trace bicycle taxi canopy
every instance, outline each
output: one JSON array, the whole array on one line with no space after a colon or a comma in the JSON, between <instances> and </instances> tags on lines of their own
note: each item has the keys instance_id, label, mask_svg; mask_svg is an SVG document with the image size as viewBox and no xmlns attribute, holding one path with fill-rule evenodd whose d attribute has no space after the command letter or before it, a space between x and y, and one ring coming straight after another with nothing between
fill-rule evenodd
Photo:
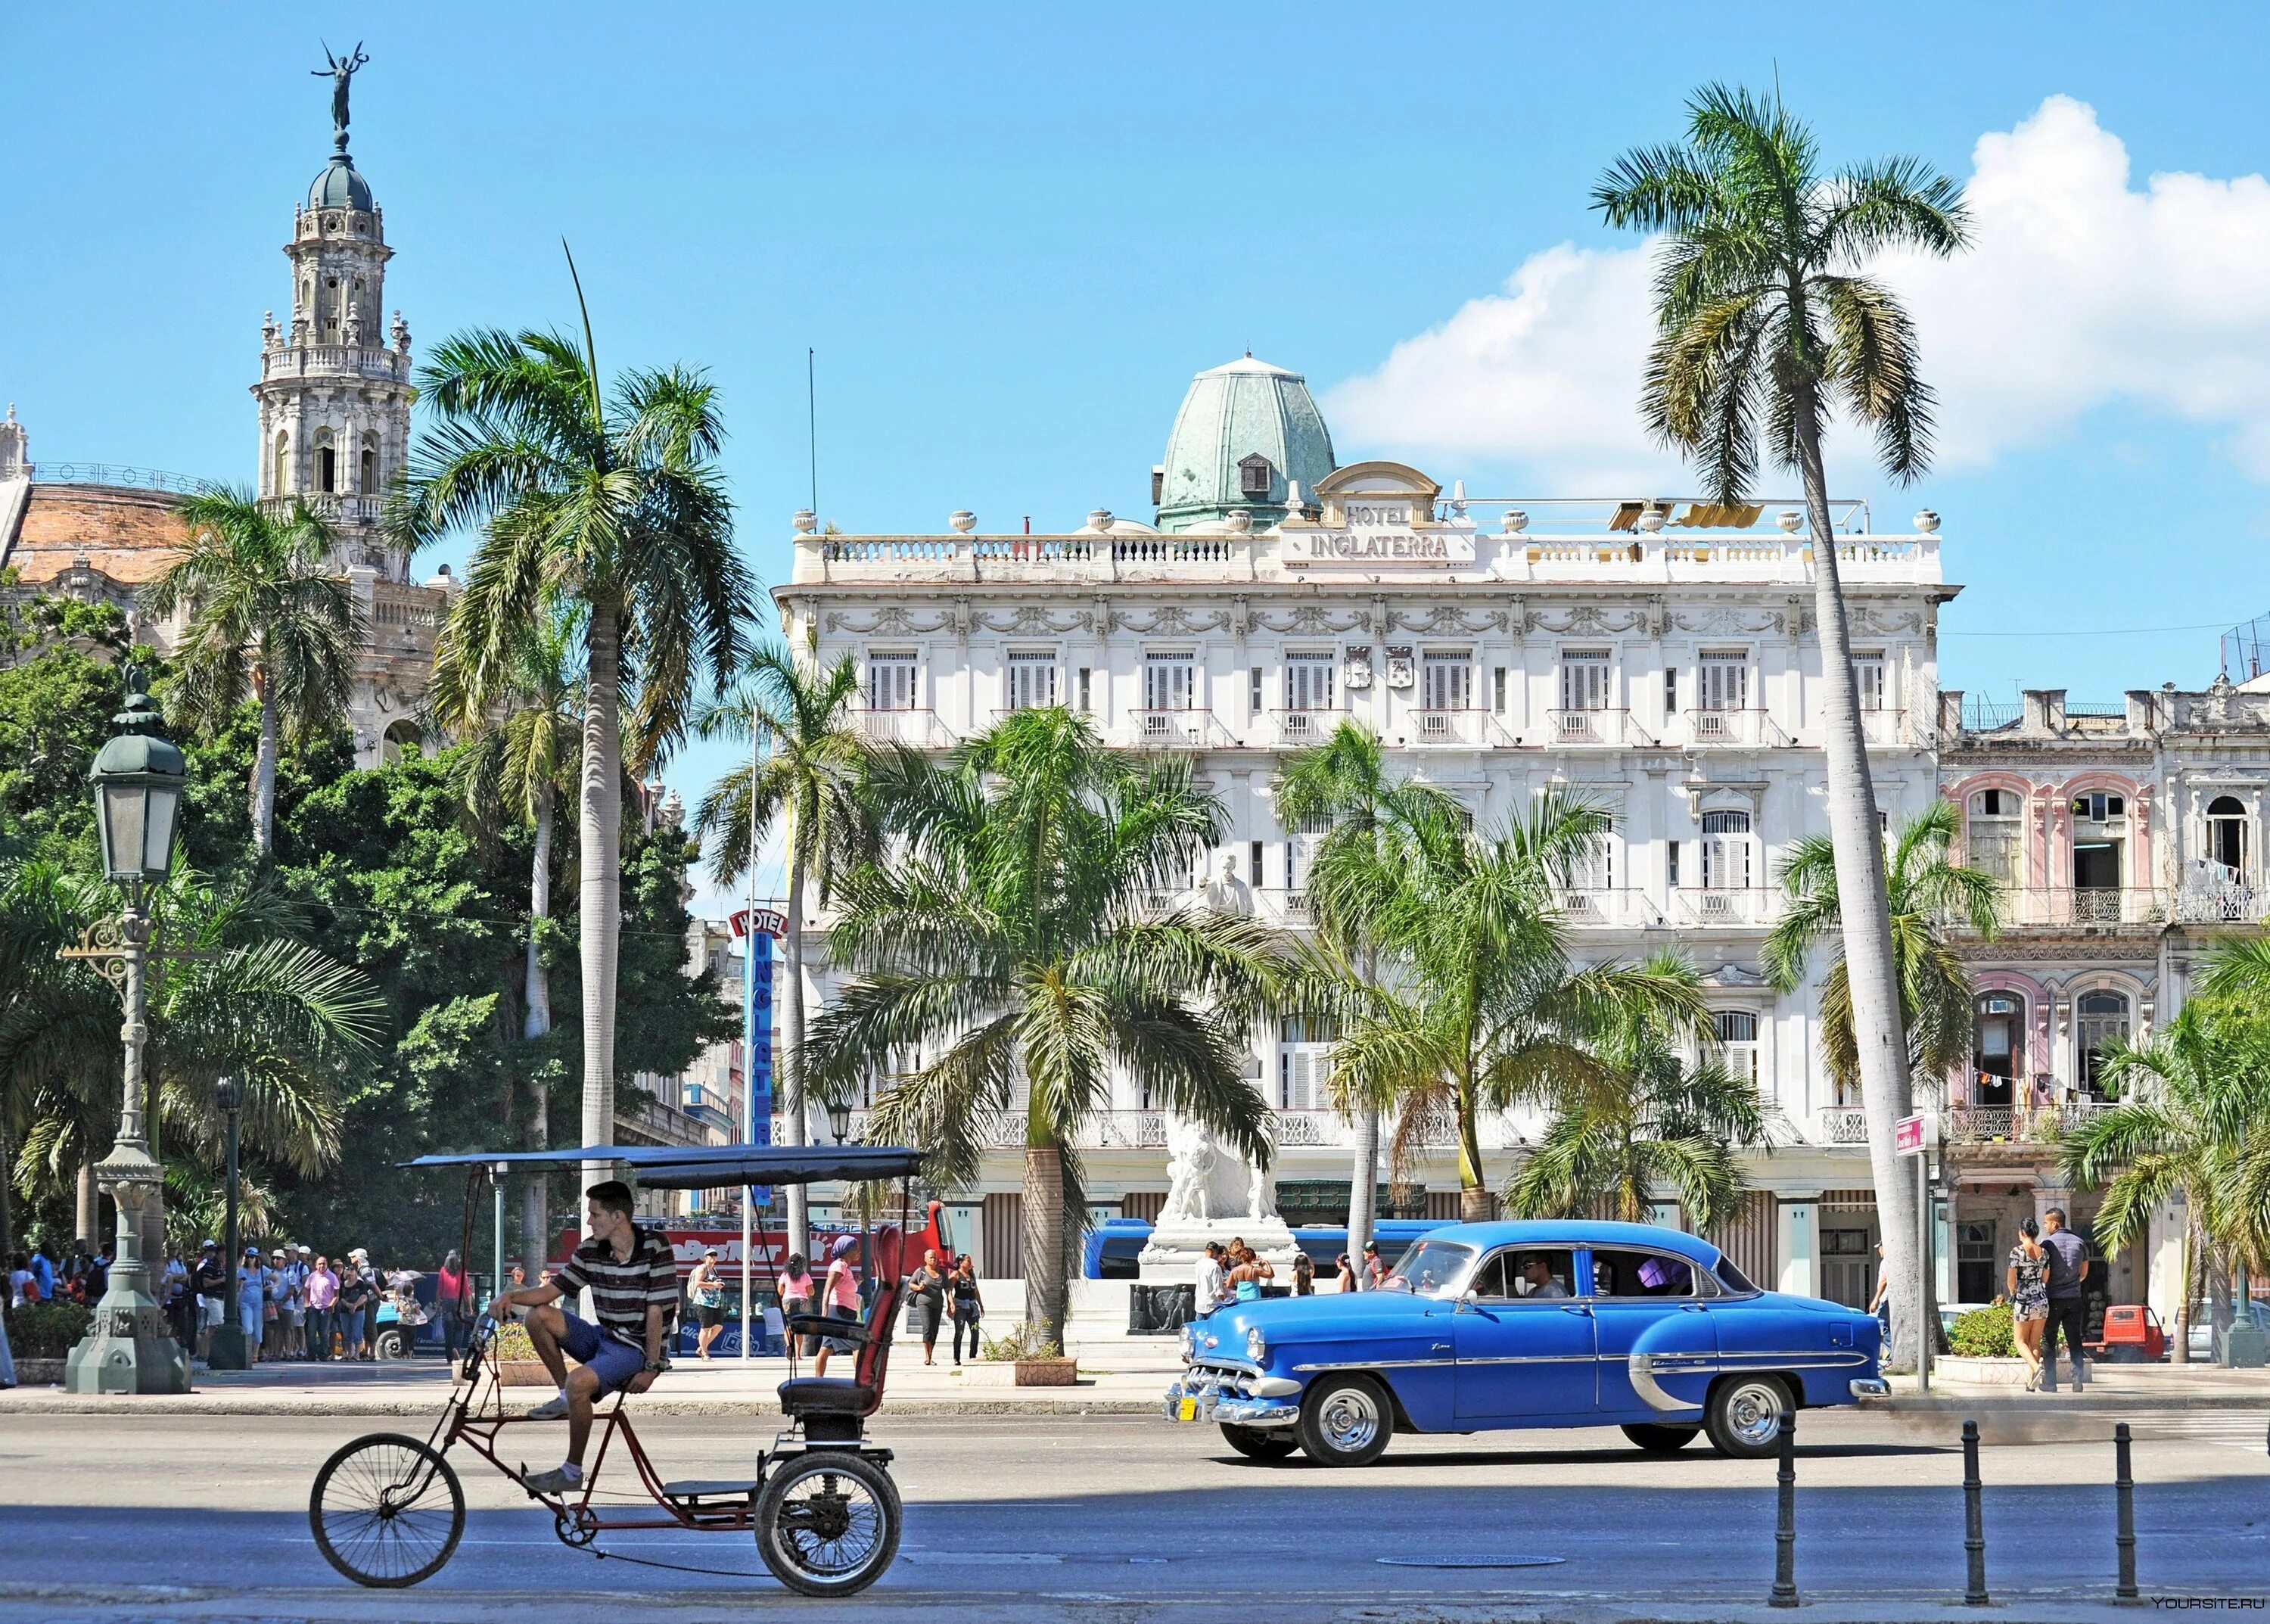
<instances>
[{"instance_id":1,"label":"bicycle taxi canopy","mask_svg":"<svg viewBox=\"0 0 2270 1624\"><path fill-rule=\"evenodd\" d=\"M599 1146L571 1149L433 1153L397 1164L404 1168L464 1167L477 1170L506 1166L517 1169L607 1161L625 1165L642 1186L657 1189L710 1188L742 1184L790 1184L839 1181L865 1182L911 1176L921 1170L922 1152L898 1146L735 1145L720 1146Z\"/></svg>"}]
</instances>

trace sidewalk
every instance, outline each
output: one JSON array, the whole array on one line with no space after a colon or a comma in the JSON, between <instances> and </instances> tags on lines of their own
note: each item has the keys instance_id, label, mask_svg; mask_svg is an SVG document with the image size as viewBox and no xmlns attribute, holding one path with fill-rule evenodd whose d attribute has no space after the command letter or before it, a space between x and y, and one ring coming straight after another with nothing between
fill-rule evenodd
<instances>
[{"instance_id":1,"label":"sidewalk","mask_svg":"<svg viewBox=\"0 0 2270 1624\"><path fill-rule=\"evenodd\" d=\"M177 1397L73 1396L53 1385L0 1390L0 1420L11 1414L259 1415L282 1414L391 1416L438 1414L451 1384L449 1370L438 1357L397 1363L308 1365L282 1362L244 1372L198 1373L192 1393ZM925 1369L918 1346L894 1347L886 1398L886 1413L906 1416L1011 1414L1155 1414L1179 1359L1157 1369L1080 1370L1077 1386L1017 1388L1010 1365L976 1362L956 1374L946 1362ZM776 1358L679 1361L649 1391L634 1401L639 1415L777 1415L776 1385L789 1376L786 1361ZM530 1408L553 1396L548 1386L504 1389L508 1409ZM797 1365L801 1375L812 1375L810 1361Z\"/></svg>"},{"instance_id":2,"label":"sidewalk","mask_svg":"<svg viewBox=\"0 0 2270 1624\"><path fill-rule=\"evenodd\" d=\"M2008 1385L1950 1384L1934 1376L1929 1394L1920 1391L1913 1374L1888 1376L1892 1390L1886 1398L1863 1401L1863 1408L1874 1412L1908 1413L2015 1414L2077 1410L2114 1412L2138 1410L2270 1410L2270 1369L2232 1369L2208 1364L2089 1364L2088 1385L2078 1394L2066 1385L2056 1392L2030 1392Z\"/></svg>"}]
</instances>

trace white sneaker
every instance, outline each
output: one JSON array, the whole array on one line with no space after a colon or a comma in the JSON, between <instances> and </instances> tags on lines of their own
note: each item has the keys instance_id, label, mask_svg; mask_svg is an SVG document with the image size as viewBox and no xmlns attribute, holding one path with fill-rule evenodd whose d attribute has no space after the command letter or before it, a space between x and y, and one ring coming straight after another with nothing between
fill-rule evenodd
<instances>
[{"instance_id":1,"label":"white sneaker","mask_svg":"<svg viewBox=\"0 0 2270 1624\"><path fill-rule=\"evenodd\" d=\"M580 1472L571 1476L564 1466L546 1472L531 1474L523 1479L526 1487L533 1493L556 1494L569 1494L582 1487L583 1479Z\"/></svg>"},{"instance_id":2,"label":"white sneaker","mask_svg":"<svg viewBox=\"0 0 2270 1624\"><path fill-rule=\"evenodd\" d=\"M528 1419L545 1420L565 1419L568 1416L570 1410L569 1401L565 1395L558 1395L553 1399L528 1412Z\"/></svg>"}]
</instances>

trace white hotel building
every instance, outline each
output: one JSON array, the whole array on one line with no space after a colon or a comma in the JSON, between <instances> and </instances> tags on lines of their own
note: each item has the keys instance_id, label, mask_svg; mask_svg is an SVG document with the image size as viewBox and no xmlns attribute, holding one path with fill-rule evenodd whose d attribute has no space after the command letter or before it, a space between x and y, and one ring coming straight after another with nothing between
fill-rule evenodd
<instances>
[{"instance_id":1,"label":"white hotel building","mask_svg":"<svg viewBox=\"0 0 2270 1624\"><path fill-rule=\"evenodd\" d=\"M1282 825L1270 788L1282 756L1353 717L1384 738L1396 770L1442 785L1492 823L1549 786L1591 799L1614 815L1607 852L1567 903L1580 957L1628 958L1671 946L1704 971L1726 1053L1754 1069L1782 1122L1745 1218L1722 1238L1747 1268L1791 1287L1860 1300L1869 1287L1874 1219L1866 1148L1818 1061L1815 986L1783 997L1761 983L1756 953L1776 909L1776 865L1795 839L1825 831L1822 679L1811 608L1814 548L1838 547L1879 803L1895 823L1927 805L1936 791L1937 615L1958 590L1943 581L1935 516L1878 534L1863 503L1838 503L1833 538L1811 537L1793 508L1723 509L1687 501L1484 502L1391 461L1340 464L1302 378L1248 357L1196 377L1154 475L1154 524L1095 512L1071 533L996 533L960 512L942 535L833 535L799 515L792 579L775 593L783 626L827 663L849 653L864 675L864 724L877 737L943 750L1018 707L1064 703L1092 715L1108 742L1132 750L1185 751L1229 811L1226 847L1265 917L1301 928L1309 837ZM1263 1034L1252 1067L1277 1111L1278 1196L1289 1222L1344 1220L1351 1134L1321 1095L1322 1049L1295 1030ZM1128 1082L1083 1153L1098 1212L1153 1214L1167 1190L1164 1120ZM958 1214L990 1277L1015 1274L1021 1131L1005 1125L999 1151ZM1539 1123L1515 1116L1484 1125L1488 1178L1501 1184ZM1447 1126L1415 1175L1431 1212L1456 1212Z\"/></svg>"}]
</instances>

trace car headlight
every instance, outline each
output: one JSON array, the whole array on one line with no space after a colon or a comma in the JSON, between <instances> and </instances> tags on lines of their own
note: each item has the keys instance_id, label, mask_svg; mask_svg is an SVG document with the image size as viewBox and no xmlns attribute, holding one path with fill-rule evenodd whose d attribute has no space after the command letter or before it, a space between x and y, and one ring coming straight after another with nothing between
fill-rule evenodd
<instances>
[{"instance_id":1,"label":"car headlight","mask_svg":"<svg viewBox=\"0 0 2270 1624\"><path fill-rule=\"evenodd\" d=\"M1179 1331L1182 1353L1186 1361L1194 1360L1196 1353L1194 1329L1187 1324Z\"/></svg>"},{"instance_id":2,"label":"car headlight","mask_svg":"<svg viewBox=\"0 0 2270 1624\"><path fill-rule=\"evenodd\" d=\"M1246 1339L1246 1351L1248 1358L1257 1365L1265 1363L1267 1346L1265 1337L1261 1328L1256 1326L1249 1329Z\"/></svg>"}]
</instances>

